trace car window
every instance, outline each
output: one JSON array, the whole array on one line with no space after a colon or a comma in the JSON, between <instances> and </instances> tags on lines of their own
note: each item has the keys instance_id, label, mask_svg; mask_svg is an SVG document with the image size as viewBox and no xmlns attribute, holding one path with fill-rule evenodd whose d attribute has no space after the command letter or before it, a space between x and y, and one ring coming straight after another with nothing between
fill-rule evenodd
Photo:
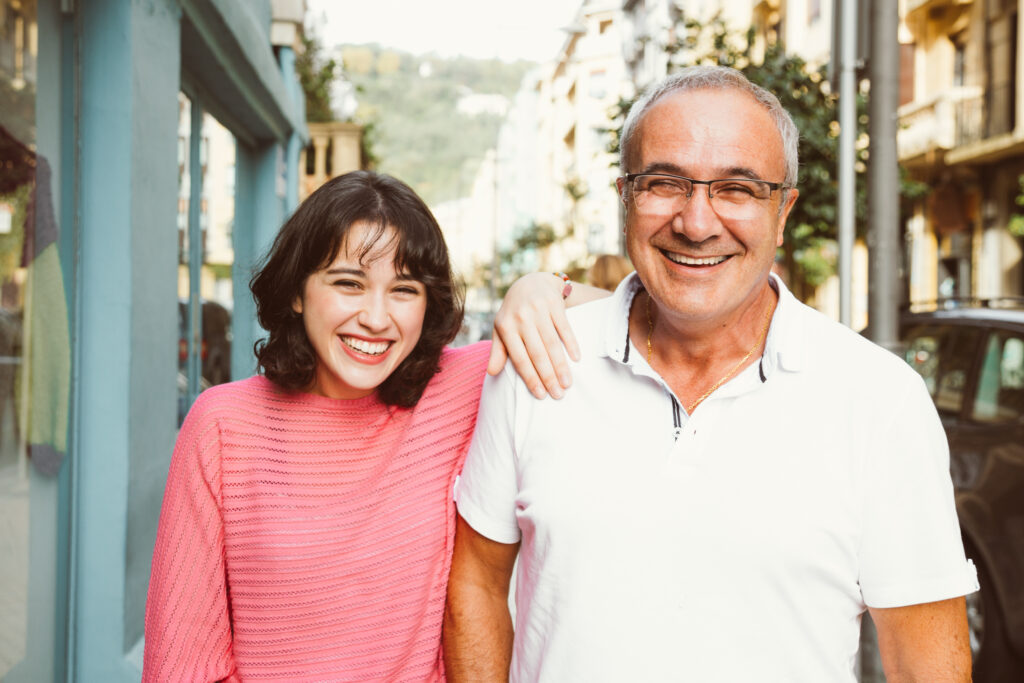
<instances>
[{"instance_id":1,"label":"car window","mask_svg":"<svg viewBox=\"0 0 1024 683\"><path fill-rule=\"evenodd\" d=\"M1004 422L1020 420L1024 415L1024 338L1005 332L992 332L987 340L972 412L972 419L982 422Z\"/></svg>"},{"instance_id":2,"label":"car window","mask_svg":"<svg viewBox=\"0 0 1024 683\"><path fill-rule=\"evenodd\" d=\"M939 412L960 413L964 403L964 395L975 353L978 332L972 329L949 326L928 326L911 329L907 334L906 361L922 376Z\"/></svg>"}]
</instances>

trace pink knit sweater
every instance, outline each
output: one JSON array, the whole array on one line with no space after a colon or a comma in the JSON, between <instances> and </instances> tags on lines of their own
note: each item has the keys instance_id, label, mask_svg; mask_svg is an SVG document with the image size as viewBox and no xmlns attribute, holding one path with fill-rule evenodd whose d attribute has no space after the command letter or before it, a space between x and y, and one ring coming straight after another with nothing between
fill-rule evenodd
<instances>
[{"instance_id":1,"label":"pink knit sweater","mask_svg":"<svg viewBox=\"0 0 1024 683\"><path fill-rule=\"evenodd\" d=\"M444 679L440 653L441 625L454 531L453 484L473 431L489 345L484 343L445 351L441 368L414 409L388 408L374 397L344 401L283 391L261 376L208 389L199 397L181 428L170 468L155 547L147 606L143 681L428 681Z\"/></svg>"}]
</instances>

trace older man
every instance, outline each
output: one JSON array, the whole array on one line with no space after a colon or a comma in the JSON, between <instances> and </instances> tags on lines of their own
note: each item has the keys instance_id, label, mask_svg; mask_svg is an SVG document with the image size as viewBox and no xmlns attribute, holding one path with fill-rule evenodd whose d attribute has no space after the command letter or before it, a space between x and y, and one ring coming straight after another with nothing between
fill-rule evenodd
<instances>
[{"instance_id":1,"label":"older man","mask_svg":"<svg viewBox=\"0 0 1024 683\"><path fill-rule=\"evenodd\" d=\"M627 249L637 271L611 297L569 312L582 352L573 387L560 402L536 401L511 370L486 382L475 438L456 494L460 517L450 581L444 641L449 680L541 681L853 681L861 615L869 609L876 626L888 681L968 681L971 673L963 595L977 588L972 568L965 559L952 497L946 440L922 381L897 358L799 303L770 271L796 196L797 129L776 98L729 68L695 66L665 80L635 104L624 127L619 191L626 208ZM518 554L515 635L507 606L509 578Z\"/></svg>"}]
</instances>

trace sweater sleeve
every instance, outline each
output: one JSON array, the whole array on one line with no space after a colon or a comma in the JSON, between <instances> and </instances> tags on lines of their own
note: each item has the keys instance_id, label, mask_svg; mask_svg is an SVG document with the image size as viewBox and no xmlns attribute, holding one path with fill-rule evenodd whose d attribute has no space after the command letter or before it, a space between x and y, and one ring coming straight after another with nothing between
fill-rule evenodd
<instances>
[{"instance_id":1,"label":"sweater sleeve","mask_svg":"<svg viewBox=\"0 0 1024 683\"><path fill-rule=\"evenodd\" d=\"M145 622L145 645L142 682L154 682L236 680L225 566L224 532L221 509L222 500L220 435L215 413L216 397L201 395L188 415L178 436L172 459L159 522L150 577Z\"/></svg>"}]
</instances>

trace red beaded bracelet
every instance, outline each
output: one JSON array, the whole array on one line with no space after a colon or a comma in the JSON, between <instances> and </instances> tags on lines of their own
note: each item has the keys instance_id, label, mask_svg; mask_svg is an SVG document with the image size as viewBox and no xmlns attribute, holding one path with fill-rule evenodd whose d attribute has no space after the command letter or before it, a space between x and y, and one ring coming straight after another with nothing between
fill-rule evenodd
<instances>
[{"instance_id":1,"label":"red beaded bracelet","mask_svg":"<svg viewBox=\"0 0 1024 683\"><path fill-rule=\"evenodd\" d=\"M553 274L557 277L561 278L565 284L562 293L563 300L567 299L570 295L572 291L572 284L569 276L562 272L554 272Z\"/></svg>"}]
</instances>

